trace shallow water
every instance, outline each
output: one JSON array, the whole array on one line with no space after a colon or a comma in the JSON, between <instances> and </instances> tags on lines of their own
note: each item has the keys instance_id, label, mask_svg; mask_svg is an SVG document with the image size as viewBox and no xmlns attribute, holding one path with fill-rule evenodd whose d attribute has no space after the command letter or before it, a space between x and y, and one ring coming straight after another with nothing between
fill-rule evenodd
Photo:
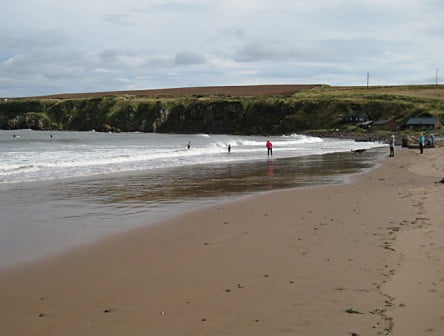
<instances>
[{"instance_id":1,"label":"shallow water","mask_svg":"<svg viewBox=\"0 0 444 336\"><path fill-rule=\"evenodd\" d=\"M201 165L184 168L173 168L166 171L157 170L133 175L124 174L94 178L17 185L6 192L0 192L1 233L0 238L0 267L33 260L84 243L90 242L110 234L149 224L191 208L204 206L232 197L237 197L257 192L304 186L342 182L346 176L371 167L381 152L377 150L359 156L346 153L288 159L265 160L260 162L233 164Z\"/></svg>"},{"instance_id":2,"label":"shallow water","mask_svg":"<svg viewBox=\"0 0 444 336\"><path fill-rule=\"evenodd\" d=\"M386 149L369 150L362 154L354 154L349 151L340 153L286 157L275 156L271 159L267 159L261 146L262 159L240 160L229 161L225 159L210 163L183 164L182 166L143 169L66 178L45 179L33 182L0 183L0 268L24 262L32 261L63 250L99 239L111 234L150 224L192 208L213 204L222 200L258 192L313 185L342 182L349 175L372 167Z\"/></svg>"},{"instance_id":3,"label":"shallow water","mask_svg":"<svg viewBox=\"0 0 444 336\"><path fill-rule=\"evenodd\" d=\"M0 131L0 184L65 179L63 178L83 177L122 172L134 172L155 169L163 169L192 166L197 164L247 162L264 159L265 143L269 138L274 144L275 157L284 158L349 151L358 148L372 148L380 145L375 143L359 143L349 140L323 139L294 134L289 136L276 136L272 137L195 134L182 135L174 134L130 133L68 132L56 132L20 130L18 131ZM228 153L228 144L232 150ZM186 147L190 142L190 148Z\"/></svg>"}]
</instances>

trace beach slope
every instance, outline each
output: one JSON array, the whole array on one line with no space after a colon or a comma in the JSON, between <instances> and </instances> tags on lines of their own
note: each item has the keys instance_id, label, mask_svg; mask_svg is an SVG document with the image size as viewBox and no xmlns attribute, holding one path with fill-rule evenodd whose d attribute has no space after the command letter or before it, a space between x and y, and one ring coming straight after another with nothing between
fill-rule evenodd
<instances>
[{"instance_id":1,"label":"beach slope","mask_svg":"<svg viewBox=\"0 0 444 336\"><path fill-rule=\"evenodd\" d=\"M388 158L376 169L356 177L348 184L272 192L191 212L158 225L140 229L99 242L44 261L0 272L0 329L3 335L284 335L419 335L444 333L443 312L439 308L439 297L444 294L444 275L439 272L443 269L444 251L441 203L444 195L444 185L436 182L443 177L443 147L420 153L409 150L399 150L394 158Z\"/></svg>"}]
</instances>

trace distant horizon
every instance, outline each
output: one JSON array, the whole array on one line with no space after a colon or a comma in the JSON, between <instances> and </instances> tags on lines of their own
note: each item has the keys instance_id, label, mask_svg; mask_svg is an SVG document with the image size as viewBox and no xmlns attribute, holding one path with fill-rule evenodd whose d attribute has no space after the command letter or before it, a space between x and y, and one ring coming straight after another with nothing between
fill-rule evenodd
<instances>
[{"instance_id":1,"label":"distant horizon","mask_svg":"<svg viewBox=\"0 0 444 336\"><path fill-rule=\"evenodd\" d=\"M185 97L188 90L188 94L193 95L199 94L206 95L221 95L221 93L206 93L194 92L195 89L214 89L237 88L263 88L268 87L272 88L285 87L317 87L326 86L334 88L372 88L399 87L422 86L439 87L444 85L444 84L427 83L419 84L406 84L366 85L334 85L322 83L306 83L302 84L288 83L286 84L250 84L228 85L213 85L193 86L171 87L140 89L119 90L99 91L69 92L59 92L40 95L22 96L16 96L0 97L1 100L9 99L44 98L55 98L65 96L69 97L70 96L92 96L96 95L100 96L115 95L123 95L127 94L132 95L139 95L136 93L141 93L140 96L156 96L163 93L167 94L171 91L185 91L178 94ZM277 95L281 95L278 92Z\"/></svg>"}]
</instances>

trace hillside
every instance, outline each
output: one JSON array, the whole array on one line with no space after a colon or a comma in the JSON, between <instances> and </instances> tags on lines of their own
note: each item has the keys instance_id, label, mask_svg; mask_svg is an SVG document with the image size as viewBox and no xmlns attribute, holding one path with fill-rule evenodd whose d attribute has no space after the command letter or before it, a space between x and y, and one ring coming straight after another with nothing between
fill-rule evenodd
<instances>
[{"instance_id":1,"label":"hillside","mask_svg":"<svg viewBox=\"0 0 444 336\"><path fill-rule=\"evenodd\" d=\"M59 94L37 97L32 97L43 99L47 98L58 99L89 98L95 97L118 96L131 96L138 97L161 98L173 98L199 96L222 96L226 97L230 96L241 97L255 97L278 96L286 96L291 95L320 86L321 85L315 84L310 85L263 85L241 86L222 86L200 87L173 88L141 90L102 92Z\"/></svg>"},{"instance_id":2,"label":"hillside","mask_svg":"<svg viewBox=\"0 0 444 336\"><path fill-rule=\"evenodd\" d=\"M166 132L190 132L253 134L281 134L313 130L338 129L344 131L357 131L357 127L343 122L344 117L365 113L371 120L394 119L403 124L411 117L426 116L435 116L444 121L444 86L337 87L322 85L262 85L253 86L207 87L76 94L69 94L4 100L0 102L0 128L5 129L27 128L42 129L117 131Z\"/></svg>"}]
</instances>

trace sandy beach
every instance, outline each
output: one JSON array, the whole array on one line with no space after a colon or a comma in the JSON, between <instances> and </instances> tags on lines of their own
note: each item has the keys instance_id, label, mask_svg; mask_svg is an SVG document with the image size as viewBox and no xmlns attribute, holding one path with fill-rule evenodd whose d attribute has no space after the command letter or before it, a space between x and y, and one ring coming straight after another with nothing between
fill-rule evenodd
<instances>
[{"instance_id":1,"label":"sandy beach","mask_svg":"<svg viewBox=\"0 0 444 336\"><path fill-rule=\"evenodd\" d=\"M2 335L321 335L444 335L444 313L441 304L444 294L444 227L442 223L444 184L438 183L444 176L444 147L427 150L421 156L417 150L398 149L394 158L386 158L378 168L352 178L352 183L266 193L188 213L157 225L131 231L97 243L91 244L40 262L9 269L0 273L0 330Z\"/></svg>"}]
</instances>

